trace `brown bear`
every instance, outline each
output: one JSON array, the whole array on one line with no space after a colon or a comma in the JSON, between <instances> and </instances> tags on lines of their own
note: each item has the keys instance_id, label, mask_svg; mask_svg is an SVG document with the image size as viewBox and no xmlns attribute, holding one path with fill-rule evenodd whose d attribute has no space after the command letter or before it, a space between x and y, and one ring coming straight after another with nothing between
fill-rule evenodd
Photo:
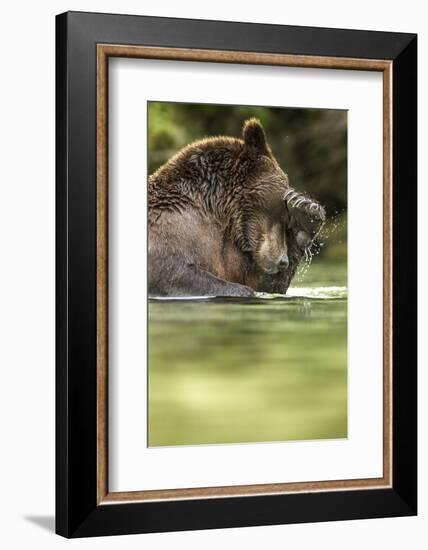
<instances>
[{"instance_id":1,"label":"brown bear","mask_svg":"<svg viewBox=\"0 0 428 550\"><path fill-rule=\"evenodd\" d=\"M149 296L253 296L255 291L285 293L304 253L325 220L325 212L321 205L291 188L287 176L276 161L268 144L263 127L257 119L252 118L243 123L243 140L229 137L216 137L203 139L185 147L149 177L148 187L149 221L148 278Z\"/></svg>"}]
</instances>

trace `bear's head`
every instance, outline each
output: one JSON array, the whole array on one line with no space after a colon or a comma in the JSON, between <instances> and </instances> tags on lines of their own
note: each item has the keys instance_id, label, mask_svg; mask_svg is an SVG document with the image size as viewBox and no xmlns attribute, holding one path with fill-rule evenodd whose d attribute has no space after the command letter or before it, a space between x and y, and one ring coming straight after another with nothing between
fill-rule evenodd
<instances>
[{"instance_id":1,"label":"bear's head","mask_svg":"<svg viewBox=\"0 0 428 550\"><path fill-rule=\"evenodd\" d=\"M247 254L265 276L259 290L268 290L285 291L305 250L309 247L325 220L325 211L319 203L297 192L290 187L288 178L274 157L267 141L263 127L257 119L252 118L245 122L243 128L243 149L241 157L241 166L245 168L246 180L242 188L240 211L236 226L240 249Z\"/></svg>"}]
</instances>

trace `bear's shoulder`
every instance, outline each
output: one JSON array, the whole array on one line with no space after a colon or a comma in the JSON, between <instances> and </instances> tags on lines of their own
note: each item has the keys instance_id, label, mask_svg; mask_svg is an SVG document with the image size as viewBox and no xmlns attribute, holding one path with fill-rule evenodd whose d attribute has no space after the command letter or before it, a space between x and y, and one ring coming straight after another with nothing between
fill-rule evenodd
<instances>
[{"instance_id":1,"label":"bear's shoulder","mask_svg":"<svg viewBox=\"0 0 428 550\"><path fill-rule=\"evenodd\" d=\"M163 165L150 176L152 181L159 179L167 179L170 174L176 178L178 174L182 174L194 176L192 170L197 169L205 163L218 159L230 157L234 157L242 152L244 147L243 141L239 139L230 137L219 136L215 137L205 138L194 142L184 147L174 155Z\"/></svg>"}]
</instances>

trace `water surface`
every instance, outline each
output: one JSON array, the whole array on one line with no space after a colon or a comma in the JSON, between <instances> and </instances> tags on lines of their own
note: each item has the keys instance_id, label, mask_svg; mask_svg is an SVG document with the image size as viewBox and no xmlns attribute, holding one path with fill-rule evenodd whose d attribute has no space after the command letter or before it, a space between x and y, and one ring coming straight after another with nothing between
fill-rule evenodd
<instances>
[{"instance_id":1,"label":"water surface","mask_svg":"<svg viewBox=\"0 0 428 550\"><path fill-rule=\"evenodd\" d=\"M323 266L314 264L300 282L298 278L285 296L260 294L255 299L221 298L177 299L171 300L159 299L151 300L149 306L149 372L148 376L149 400L149 446L211 444L342 438L347 436L347 304L346 267L342 264Z\"/></svg>"}]
</instances>

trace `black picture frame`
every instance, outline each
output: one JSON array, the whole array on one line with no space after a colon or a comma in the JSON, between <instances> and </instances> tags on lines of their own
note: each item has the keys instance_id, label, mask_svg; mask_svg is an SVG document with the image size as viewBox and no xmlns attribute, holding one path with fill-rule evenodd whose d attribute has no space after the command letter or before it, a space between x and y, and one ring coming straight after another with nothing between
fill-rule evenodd
<instances>
[{"instance_id":1,"label":"black picture frame","mask_svg":"<svg viewBox=\"0 0 428 550\"><path fill-rule=\"evenodd\" d=\"M73 12L57 15L56 23L56 533L66 537L77 537L355 519L415 515L417 511L417 295L417 238L417 35L411 34L225 22ZM97 235L96 214L97 129L96 108L96 46L100 43L159 47L288 54L392 61L393 99L392 120L392 217L393 287L392 325L393 479L391 488L309 492L255 496L140 502L97 504L97 392L96 239Z\"/></svg>"}]
</instances>

